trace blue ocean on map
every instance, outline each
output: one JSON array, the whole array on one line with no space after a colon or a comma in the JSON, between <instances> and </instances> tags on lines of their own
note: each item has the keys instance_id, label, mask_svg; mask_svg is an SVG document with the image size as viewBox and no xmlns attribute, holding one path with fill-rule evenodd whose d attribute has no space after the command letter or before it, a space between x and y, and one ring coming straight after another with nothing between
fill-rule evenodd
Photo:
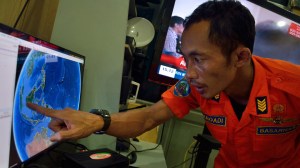
<instances>
[{"instance_id":1,"label":"blue ocean on map","mask_svg":"<svg viewBox=\"0 0 300 168\"><path fill-rule=\"evenodd\" d=\"M26 107L26 102L31 102L48 108L60 110L66 108L79 109L80 94L81 88L81 76L79 63L77 62L59 57L35 50L31 50L28 55L25 61L18 77L18 81L16 85L13 119L13 135L16 148L21 161L24 161L52 145L52 143L49 139L54 132L47 127L52 118L44 116Z\"/></svg>"}]
</instances>

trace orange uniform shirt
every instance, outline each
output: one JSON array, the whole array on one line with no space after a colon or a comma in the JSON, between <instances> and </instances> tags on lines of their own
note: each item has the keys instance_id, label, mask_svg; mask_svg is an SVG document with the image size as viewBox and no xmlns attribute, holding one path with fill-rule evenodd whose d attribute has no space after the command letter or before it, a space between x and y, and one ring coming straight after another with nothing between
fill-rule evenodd
<instances>
[{"instance_id":1,"label":"orange uniform shirt","mask_svg":"<svg viewBox=\"0 0 300 168\"><path fill-rule=\"evenodd\" d=\"M243 168L251 167L260 168L287 167L292 168L300 166L300 70L300 66L294 65L283 61L261 58L253 55L252 59L254 63L254 81L248 103L239 122L236 116L228 96L223 92L210 99L205 99L196 91L194 87L189 85L185 79L180 81L162 95L162 98L176 116L181 118L188 114L189 110L199 107L205 116L206 124L212 135L221 142L222 146L215 160L215 167L230 168L242 167Z\"/></svg>"}]
</instances>

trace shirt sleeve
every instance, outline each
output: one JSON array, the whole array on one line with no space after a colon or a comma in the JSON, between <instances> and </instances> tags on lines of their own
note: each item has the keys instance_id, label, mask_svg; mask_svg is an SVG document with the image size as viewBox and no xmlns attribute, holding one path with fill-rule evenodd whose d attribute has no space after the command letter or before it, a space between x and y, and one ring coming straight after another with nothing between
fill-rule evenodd
<instances>
[{"instance_id":1,"label":"shirt sleeve","mask_svg":"<svg viewBox=\"0 0 300 168\"><path fill-rule=\"evenodd\" d=\"M185 81L186 80L182 80L180 81L162 94L162 99L167 105L171 110L176 117L178 118L182 118L187 114L188 114L190 110L199 107L199 105L196 99L193 95L190 87L188 83L183 81Z\"/></svg>"}]
</instances>

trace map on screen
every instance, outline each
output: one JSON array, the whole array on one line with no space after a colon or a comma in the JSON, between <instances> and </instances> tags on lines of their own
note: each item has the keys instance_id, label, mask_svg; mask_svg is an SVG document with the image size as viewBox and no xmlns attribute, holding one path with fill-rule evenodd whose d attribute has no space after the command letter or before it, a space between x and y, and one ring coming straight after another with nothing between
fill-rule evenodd
<instances>
[{"instance_id":1,"label":"map on screen","mask_svg":"<svg viewBox=\"0 0 300 168\"><path fill-rule=\"evenodd\" d=\"M20 158L23 161L33 156L43 150L49 147L53 143L49 140L53 132L47 127L51 119L34 111L33 111L26 106L26 102L30 102L41 105L41 106L54 109L62 109L68 107L75 109L79 109L79 102L81 87L81 80L80 63L36 50L23 47L19 47L19 63L16 68L20 70L17 80L14 105L13 122L13 126L14 142ZM20 61L24 61L23 65Z\"/></svg>"}]
</instances>

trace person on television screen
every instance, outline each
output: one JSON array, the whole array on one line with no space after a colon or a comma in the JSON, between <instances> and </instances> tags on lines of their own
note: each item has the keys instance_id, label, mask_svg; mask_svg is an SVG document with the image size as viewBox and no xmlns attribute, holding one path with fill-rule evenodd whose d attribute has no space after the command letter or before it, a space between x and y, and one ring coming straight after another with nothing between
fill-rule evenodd
<instances>
[{"instance_id":1,"label":"person on television screen","mask_svg":"<svg viewBox=\"0 0 300 168\"><path fill-rule=\"evenodd\" d=\"M163 50L163 54L165 54L176 57L182 56L181 55L179 52L180 50L181 36L184 29L184 28L183 24L184 20L182 17L176 16L172 16L170 20L169 26L166 37Z\"/></svg>"},{"instance_id":2,"label":"person on television screen","mask_svg":"<svg viewBox=\"0 0 300 168\"><path fill-rule=\"evenodd\" d=\"M190 16L186 18L185 29L182 35L182 43L181 50L187 63L186 77L162 94L162 99L151 106L122 113L113 113L109 120L90 113L68 109L62 110L54 110L28 103L28 107L53 118L50 127L56 132L51 140L56 141L86 137L96 131L103 130L109 135L120 137L134 137L163 123L173 117L182 118L189 113L190 109L200 108L206 121L206 126L212 135L222 144L214 163L215 167L229 168L244 167L299 167L300 163L300 84L300 66L284 61L256 56L252 54L255 36L255 21L249 10L238 1L228 0L221 1L209 1L200 5Z\"/></svg>"}]
</instances>

